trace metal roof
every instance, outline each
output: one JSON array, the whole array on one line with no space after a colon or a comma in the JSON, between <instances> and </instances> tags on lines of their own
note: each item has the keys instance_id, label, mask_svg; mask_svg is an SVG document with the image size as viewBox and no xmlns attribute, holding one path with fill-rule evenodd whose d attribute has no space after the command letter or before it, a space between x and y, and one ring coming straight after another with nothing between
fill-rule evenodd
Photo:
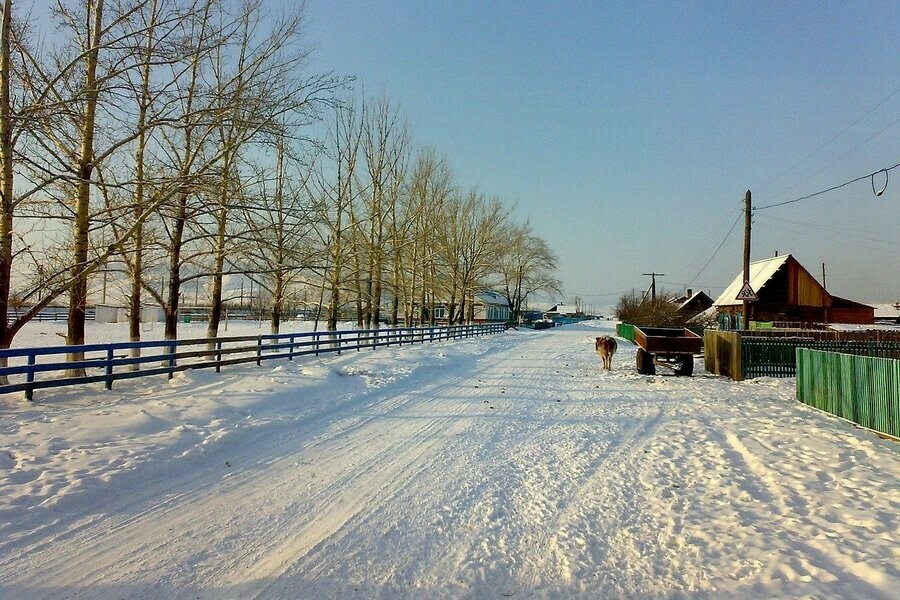
<instances>
[{"instance_id":1,"label":"metal roof","mask_svg":"<svg viewBox=\"0 0 900 600\"><path fill-rule=\"evenodd\" d=\"M752 262L750 265L750 284L754 291L758 294L760 290L765 284L792 255L786 254L768 259ZM736 299L743 285L743 272L741 272L715 301L714 306L723 306L740 305L743 303Z\"/></svg>"}]
</instances>

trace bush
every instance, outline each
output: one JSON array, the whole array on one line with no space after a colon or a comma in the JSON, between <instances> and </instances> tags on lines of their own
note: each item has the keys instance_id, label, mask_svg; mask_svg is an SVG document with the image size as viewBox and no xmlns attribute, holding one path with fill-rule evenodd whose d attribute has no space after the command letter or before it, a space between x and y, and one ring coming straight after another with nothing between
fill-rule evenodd
<instances>
[{"instance_id":1,"label":"bush","mask_svg":"<svg viewBox=\"0 0 900 600\"><path fill-rule=\"evenodd\" d=\"M674 295L665 291L658 295L655 300L638 297L633 291L623 295L619 300L614 314L620 321L636 325L663 327L681 327L685 325L687 317L678 310L678 305L672 301Z\"/></svg>"}]
</instances>

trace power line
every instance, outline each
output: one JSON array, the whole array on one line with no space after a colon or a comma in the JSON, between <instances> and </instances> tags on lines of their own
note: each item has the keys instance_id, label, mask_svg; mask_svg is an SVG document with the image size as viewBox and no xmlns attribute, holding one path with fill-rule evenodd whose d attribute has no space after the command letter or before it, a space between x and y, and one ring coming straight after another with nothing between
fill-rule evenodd
<instances>
[{"instance_id":1,"label":"power line","mask_svg":"<svg viewBox=\"0 0 900 600\"><path fill-rule=\"evenodd\" d=\"M855 230L836 228L829 225L808 221L802 221L767 215L760 215L762 218L777 222L781 222L814 230L820 230L850 238L855 238L871 242L897 247L900 243L897 239L889 239L869 236ZM788 231L792 231L785 227L783 230Z\"/></svg>"},{"instance_id":2,"label":"power line","mask_svg":"<svg viewBox=\"0 0 900 600\"><path fill-rule=\"evenodd\" d=\"M794 203L821 195L847 186L865 179L872 179L876 175L883 172L887 173L900 166L900 162L890 167L877 170L873 172L817 192L791 200L753 208L758 211Z\"/></svg>"},{"instance_id":3,"label":"power line","mask_svg":"<svg viewBox=\"0 0 900 600\"><path fill-rule=\"evenodd\" d=\"M692 285L708 266L721 249L741 219L744 215L744 211L740 210L734 222L716 249L697 274L688 283L686 287Z\"/></svg>"},{"instance_id":4,"label":"power line","mask_svg":"<svg viewBox=\"0 0 900 600\"><path fill-rule=\"evenodd\" d=\"M585 293L571 292L569 295L577 296L586 298L589 297L599 297L620 296L626 293L631 290L627 290L623 291L604 293Z\"/></svg>"},{"instance_id":5,"label":"power line","mask_svg":"<svg viewBox=\"0 0 900 600\"><path fill-rule=\"evenodd\" d=\"M899 117L852 148L821 167L803 179L797 182L779 195L785 195L790 191L803 184L851 154L872 140L879 136L888 129L900 123L900 117Z\"/></svg>"},{"instance_id":6,"label":"power line","mask_svg":"<svg viewBox=\"0 0 900 600\"><path fill-rule=\"evenodd\" d=\"M863 114L836 134L823 143L787 170L779 175L771 179L760 187L764 188L771 183L780 179L791 172L820 151L826 146L841 136L861 121L883 105L900 92L900 88L898 88L891 93L872 108ZM896 121L888 126L889 127L896 123ZM884 131L884 129L876 134L877 135ZM850 152L859 147L858 146Z\"/></svg>"}]
</instances>

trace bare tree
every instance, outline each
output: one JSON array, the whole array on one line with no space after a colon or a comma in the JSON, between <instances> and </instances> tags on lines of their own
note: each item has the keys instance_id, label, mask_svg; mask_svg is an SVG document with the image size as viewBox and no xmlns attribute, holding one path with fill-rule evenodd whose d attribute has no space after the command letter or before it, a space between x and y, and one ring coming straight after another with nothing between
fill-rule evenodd
<instances>
[{"instance_id":1,"label":"bare tree","mask_svg":"<svg viewBox=\"0 0 900 600\"><path fill-rule=\"evenodd\" d=\"M136 18L148 5L148 1L123 3L86 0L81 4L66 5L58 2L54 12L61 26L61 42L45 54L30 48L25 37L15 38L15 50L19 58L17 79L23 98L21 120L28 123L23 151L15 155L29 184L13 202L28 202L26 216L37 217L47 222L61 220L71 224L70 261L64 268L39 269L42 289L34 290L40 298L24 316L6 330L9 338L42 307L63 293L69 292L68 344L83 344L88 277L103 265L109 257L120 252L128 239L147 217L140 215L130 227L120 227L110 236L105 232L119 215L110 212L110 203L96 204L96 200L111 197L103 176L104 165L115 161L125 148L146 131L144 122L135 128L118 98L138 63L140 40L148 29ZM49 257L60 256L60 250L49 248L45 239L40 241ZM102 244L93 243L91 234L103 231ZM3 44L8 51L11 42L8 37ZM28 248L29 255L39 250Z\"/></svg>"},{"instance_id":2,"label":"bare tree","mask_svg":"<svg viewBox=\"0 0 900 600\"><path fill-rule=\"evenodd\" d=\"M246 231L243 236L246 242L242 262L252 276L271 298L271 333L275 334L279 332L282 314L290 287L300 282L304 270L322 269L321 260L317 258L313 244L315 221L312 217L314 208L307 194L309 177L313 171L311 164L301 169L288 169L284 137L278 137L276 145L276 162L271 178L264 169L259 171L256 198L246 201L244 206ZM296 175L296 179L291 180L290 175Z\"/></svg>"},{"instance_id":3,"label":"bare tree","mask_svg":"<svg viewBox=\"0 0 900 600\"><path fill-rule=\"evenodd\" d=\"M0 317L0 347L8 348L11 341L7 331L8 327L7 311L10 305L11 281L13 255L14 213L15 209L13 168L15 144L11 83L13 72L11 56L12 38L12 0L4 0L3 5L2 23L0 23L0 175L2 179L0 183Z\"/></svg>"},{"instance_id":4,"label":"bare tree","mask_svg":"<svg viewBox=\"0 0 900 600\"><path fill-rule=\"evenodd\" d=\"M504 252L499 256L499 267L502 280L502 292L508 303L512 320L518 320L529 296L535 293L544 292L551 294L561 294L561 284L555 274L558 259L543 239L536 236L532 233L530 225L527 221L524 225L510 227L504 238L509 240Z\"/></svg>"},{"instance_id":5,"label":"bare tree","mask_svg":"<svg viewBox=\"0 0 900 600\"><path fill-rule=\"evenodd\" d=\"M672 301L675 295L667 291L660 291L653 299L649 298L647 292L639 296L633 291L621 296L614 311L615 316L623 322L639 325L652 326L683 326L688 316L678 310L678 304Z\"/></svg>"},{"instance_id":6,"label":"bare tree","mask_svg":"<svg viewBox=\"0 0 900 600\"><path fill-rule=\"evenodd\" d=\"M407 324L412 323L418 306L418 323L433 322L434 292L433 288L435 257L436 221L453 190L452 178L445 161L432 149L426 149L418 154L411 174L408 193L403 197L399 218L395 219L392 233L394 252L395 288L399 284L404 306L404 319Z\"/></svg>"},{"instance_id":7,"label":"bare tree","mask_svg":"<svg viewBox=\"0 0 900 600\"><path fill-rule=\"evenodd\" d=\"M449 291L448 322L472 321L474 297L478 287L486 285L488 275L495 271L497 266L494 261L495 250L501 239L500 235L507 222L509 212L497 198L487 200L482 193L474 189L448 203L442 215L441 232L438 242L438 250L449 280Z\"/></svg>"},{"instance_id":8,"label":"bare tree","mask_svg":"<svg viewBox=\"0 0 900 600\"><path fill-rule=\"evenodd\" d=\"M368 179L367 191L364 195L364 205L360 211L368 227L359 231L365 232L363 240L366 257L366 269L364 287L364 303L365 325L370 328L377 328L379 323L383 288L383 274L387 255L389 219L394 212L404 181L409 137L406 125L400 119L399 111L391 106L387 98L382 98L376 103L365 107L363 113L363 146Z\"/></svg>"},{"instance_id":9,"label":"bare tree","mask_svg":"<svg viewBox=\"0 0 900 600\"><path fill-rule=\"evenodd\" d=\"M241 6L240 23L233 56L225 53L227 46L217 48L212 70L216 83L216 100L221 118L217 128L217 141L221 151L221 159L217 169L218 180L215 198L215 229L213 233L213 268L211 272L211 304L208 337L216 337L221 316L222 285L231 236L227 233L233 207L232 198L237 195L240 157L249 144L289 135L296 139L304 137L296 131L319 119L321 110L330 100L331 95L341 82L327 75L306 76L301 69L311 50L301 44L303 13L299 10L276 21L263 19L262 4L257 0L247 0Z\"/></svg>"},{"instance_id":10,"label":"bare tree","mask_svg":"<svg viewBox=\"0 0 900 600\"><path fill-rule=\"evenodd\" d=\"M344 301L343 292L348 282L348 266L353 250L352 238L355 227L352 208L359 194L359 188L356 184L362 133L361 121L351 101L335 107L334 132L329 145L334 173L324 173L320 162L313 181L318 198L318 219L321 225L320 238L326 243L328 268L323 271L323 293L327 288L328 298L327 330L336 331L338 314Z\"/></svg>"}]
</instances>

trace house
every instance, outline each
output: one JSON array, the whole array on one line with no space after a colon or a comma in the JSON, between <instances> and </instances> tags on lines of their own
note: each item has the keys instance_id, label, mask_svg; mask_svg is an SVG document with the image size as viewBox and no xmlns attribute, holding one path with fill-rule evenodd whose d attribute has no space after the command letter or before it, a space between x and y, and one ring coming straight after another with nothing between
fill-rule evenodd
<instances>
[{"instance_id":1,"label":"house","mask_svg":"<svg viewBox=\"0 0 900 600\"><path fill-rule=\"evenodd\" d=\"M689 287L685 294L674 298L670 301L678 306L678 311L684 315L686 319L690 319L709 309L714 303L711 297L702 291L695 292Z\"/></svg>"},{"instance_id":2,"label":"house","mask_svg":"<svg viewBox=\"0 0 900 600\"><path fill-rule=\"evenodd\" d=\"M768 259L752 262L750 266L750 285L759 299L750 303L750 321L802 323L839 323L870 324L874 323L874 307L831 295L790 253ZM736 299L744 284L743 273L739 273L715 302L719 324L722 329L743 329L743 302Z\"/></svg>"},{"instance_id":3,"label":"house","mask_svg":"<svg viewBox=\"0 0 900 600\"><path fill-rule=\"evenodd\" d=\"M574 317L579 314L577 308L573 306L569 307L563 303L555 305L543 313L544 318L549 319L559 318Z\"/></svg>"},{"instance_id":4,"label":"house","mask_svg":"<svg viewBox=\"0 0 900 600\"><path fill-rule=\"evenodd\" d=\"M900 325L900 302L895 303L881 304L874 304L874 319L876 323L885 324L895 324Z\"/></svg>"},{"instance_id":5,"label":"house","mask_svg":"<svg viewBox=\"0 0 900 600\"><path fill-rule=\"evenodd\" d=\"M502 295L490 290L482 290L475 293L474 297L473 312L473 322L477 323L492 322L507 322L510 317L510 311L507 299ZM443 302L435 305L434 310L434 315L437 322L446 322L449 311L447 302ZM464 310L468 313L468 307Z\"/></svg>"},{"instance_id":6,"label":"house","mask_svg":"<svg viewBox=\"0 0 900 600\"><path fill-rule=\"evenodd\" d=\"M509 303L505 297L495 292L488 290L483 290L475 293L474 306L474 322L505 322L509 320L510 314Z\"/></svg>"}]
</instances>

